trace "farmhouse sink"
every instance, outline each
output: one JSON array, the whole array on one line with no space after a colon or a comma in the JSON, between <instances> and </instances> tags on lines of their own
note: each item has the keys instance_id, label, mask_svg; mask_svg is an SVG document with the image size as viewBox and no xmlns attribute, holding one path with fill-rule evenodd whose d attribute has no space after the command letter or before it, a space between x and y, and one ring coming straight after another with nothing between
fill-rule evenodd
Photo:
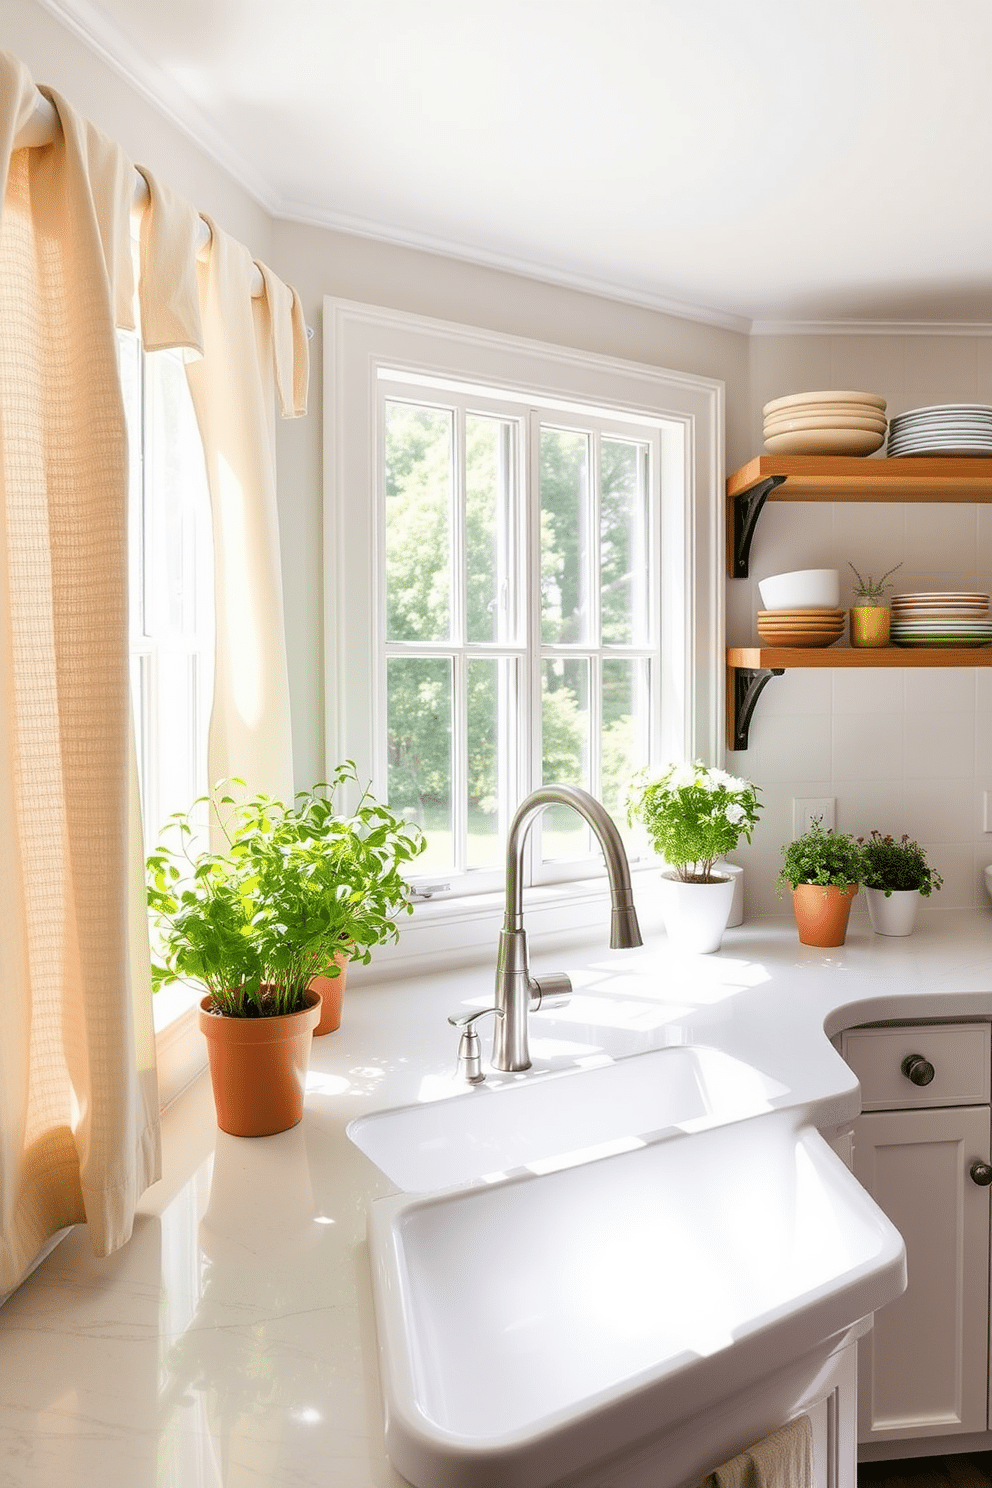
<instances>
[{"instance_id":1,"label":"farmhouse sink","mask_svg":"<svg viewBox=\"0 0 992 1488\"><path fill-rule=\"evenodd\" d=\"M545 1172L651 1144L681 1131L701 1130L767 1111L775 1098L787 1094L786 1087L749 1065L717 1049L704 1046L674 1046L624 1058L613 1063L525 1079L501 1086L483 1085L453 1098L377 1112L350 1122L347 1135L401 1190L427 1193L452 1186L503 1177L521 1169Z\"/></svg>"},{"instance_id":2,"label":"farmhouse sink","mask_svg":"<svg viewBox=\"0 0 992 1488\"><path fill-rule=\"evenodd\" d=\"M540 1488L591 1467L594 1477L628 1458L658 1463L663 1483L691 1419L720 1418L746 1401L749 1419L785 1419L782 1389L823 1369L851 1327L904 1290L906 1261L900 1236L821 1137L785 1109L692 1134L680 1133L598 1161L429 1195L399 1194L371 1204L369 1242L386 1411L387 1450L396 1469L418 1488ZM640 1056L659 1082L662 1061Z\"/></svg>"}]
</instances>

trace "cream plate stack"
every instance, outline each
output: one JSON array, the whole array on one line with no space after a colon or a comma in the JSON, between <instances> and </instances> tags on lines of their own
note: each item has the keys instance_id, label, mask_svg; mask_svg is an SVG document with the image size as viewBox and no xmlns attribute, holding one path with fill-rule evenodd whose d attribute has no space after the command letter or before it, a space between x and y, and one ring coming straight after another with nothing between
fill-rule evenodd
<instances>
[{"instance_id":1,"label":"cream plate stack","mask_svg":"<svg viewBox=\"0 0 992 1488\"><path fill-rule=\"evenodd\" d=\"M856 391L818 391L792 394L775 399L764 405L764 444L769 453L785 455L869 455L878 450L884 442L887 428L886 400L878 395Z\"/></svg>"},{"instance_id":2,"label":"cream plate stack","mask_svg":"<svg viewBox=\"0 0 992 1488\"><path fill-rule=\"evenodd\" d=\"M904 647L982 647L992 644L992 621L989 617L989 594L955 591L896 594L891 601L891 640L896 645Z\"/></svg>"},{"instance_id":3,"label":"cream plate stack","mask_svg":"<svg viewBox=\"0 0 992 1488\"><path fill-rule=\"evenodd\" d=\"M845 611L839 608L809 607L800 609L759 610L757 614L757 627L759 635L770 647L828 647L841 638L844 629Z\"/></svg>"}]
</instances>

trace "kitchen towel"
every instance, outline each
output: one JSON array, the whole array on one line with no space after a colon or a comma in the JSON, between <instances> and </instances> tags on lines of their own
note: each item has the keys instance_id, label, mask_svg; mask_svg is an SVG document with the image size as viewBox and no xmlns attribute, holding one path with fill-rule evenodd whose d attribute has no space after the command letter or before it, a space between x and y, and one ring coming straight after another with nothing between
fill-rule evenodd
<instances>
[{"instance_id":1,"label":"kitchen towel","mask_svg":"<svg viewBox=\"0 0 992 1488\"><path fill-rule=\"evenodd\" d=\"M813 1488L812 1431L809 1416L802 1415L771 1434L758 1443L716 1469L704 1479L701 1488Z\"/></svg>"}]
</instances>

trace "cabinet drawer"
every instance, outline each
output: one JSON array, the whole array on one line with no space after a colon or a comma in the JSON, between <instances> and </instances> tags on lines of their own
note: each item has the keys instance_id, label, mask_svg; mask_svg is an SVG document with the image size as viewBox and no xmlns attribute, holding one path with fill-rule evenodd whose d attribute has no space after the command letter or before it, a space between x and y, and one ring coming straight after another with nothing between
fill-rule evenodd
<instances>
[{"instance_id":1,"label":"cabinet drawer","mask_svg":"<svg viewBox=\"0 0 992 1488\"><path fill-rule=\"evenodd\" d=\"M851 1029L841 1037L841 1054L861 1082L863 1110L879 1110L989 1103L991 1066L990 1025L983 1023ZM935 1073L929 1083L918 1085L903 1071L903 1061L915 1054L932 1064Z\"/></svg>"}]
</instances>

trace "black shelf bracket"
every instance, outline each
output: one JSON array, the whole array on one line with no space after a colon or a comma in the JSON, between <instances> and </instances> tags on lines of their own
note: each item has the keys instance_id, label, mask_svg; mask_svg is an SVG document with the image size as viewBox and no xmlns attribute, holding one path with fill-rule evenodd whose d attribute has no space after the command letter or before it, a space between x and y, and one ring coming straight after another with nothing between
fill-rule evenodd
<instances>
[{"instance_id":1,"label":"black shelf bracket","mask_svg":"<svg viewBox=\"0 0 992 1488\"><path fill-rule=\"evenodd\" d=\"M784 475L771 476L733 497L733 572L731 576L735 578L748 578L750 549L758 517L769 494L786 480Z\"/></svg>"},{"instance_id":2,"label":"black shelf bracket","mask_svg":"<svg viewBox=\"0 0 992 1488\"><path fill-rule=\"evenodd\" d=\"M784 668L759 668L737 667L733 670L733 693L732 700L733 714L730 746L734 751L747 750L749 743L749 730L752 717L759 696L772 677L783 675Z\"/></svg>"}]
</instances>

